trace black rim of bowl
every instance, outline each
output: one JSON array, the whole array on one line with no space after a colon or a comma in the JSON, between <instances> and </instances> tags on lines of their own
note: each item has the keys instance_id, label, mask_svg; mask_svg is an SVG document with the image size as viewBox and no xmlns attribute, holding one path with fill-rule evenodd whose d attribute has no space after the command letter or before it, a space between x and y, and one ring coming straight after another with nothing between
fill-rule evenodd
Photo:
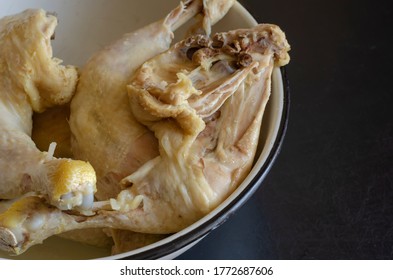
<instances>
[{"instance_id":1,"label":"black rim of bowl","mask_svg":"<svg viewBox=\"0 0 393 280\"><path fill-rule=\"evenodd\" d=\"M283 94L283 110L280 124L276 139L266 161L256 175L240 194L228 205L206 222L175 240L177 242L169 242L136 254L122 258L123 260L138 259L158 259L174 253L200 239L207 235L222 224L242 206L260 186L268 173L281 150L282 144L287 130L290 102L290 96L289 83L285 67L280 68L282 76L284 93Z\"/></svg>"}]
</instances>

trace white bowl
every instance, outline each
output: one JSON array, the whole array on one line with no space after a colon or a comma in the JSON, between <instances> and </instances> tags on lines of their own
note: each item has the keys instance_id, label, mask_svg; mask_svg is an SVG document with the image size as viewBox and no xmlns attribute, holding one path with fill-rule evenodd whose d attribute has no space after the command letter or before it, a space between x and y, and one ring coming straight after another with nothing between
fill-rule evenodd
<instances>
[{"instance_id":1,"label":"white bowl","mask_svg":"<svg viewBox=\"0 0 393 280\"><path fill-rule=\"evenodd\" d=\"M145 247L118 255L110 256L110 250L93 247L55 237L50 238L41 245L34 246L25 253L16 257L11 257L0 251L0 258L27 259L88 259L97 258L120 259L124 258L141 259L170 259L177 256L198 242L210 232L228 219L255 191L261 184L272 165L280 149L286 129L289 104L289 93L287 87L284 70L276 68L273 73L272 86L272 94L265 112L259 146L254 166L249 175L233 194L211 213L187 228L160 241ZM0 17L7 15L18 13L28 8L40 8L57 13L59 24L56 30L56 38L53 42L54 55L63 59L65 64L71 64L82 66L93 53L110 43L124 34L163 17L170 9L178 4L179 0L169 0L165 1L151 0L138 1L134 0L30 0L18 1L0 0ZM252 27L257 24L256 20L237 2L223 20L214 27L214 31L227 31L232 29Z\"/></svg>"}]
</instances>

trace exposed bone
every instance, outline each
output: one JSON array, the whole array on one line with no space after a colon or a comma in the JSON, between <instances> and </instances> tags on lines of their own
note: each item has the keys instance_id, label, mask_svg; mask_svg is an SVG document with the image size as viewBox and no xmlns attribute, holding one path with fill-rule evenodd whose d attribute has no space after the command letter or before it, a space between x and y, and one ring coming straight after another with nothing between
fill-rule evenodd
<instances>
[{"instance_id":1,"label":"exposed bone","mask_svg":"<svg viewBox=\"0 0 393 280\"><path fill-rule=\"evenodd\" d=\"M165 234L178 231L198 220L218 205L233 192L250 170L256 150L263 113L270 94L271 74L275 65L282 65L288 62L289 46L282 31L274 25L260 25L252 29L217 34L210 45L211 51L206 53L220 58L218 63L223 63L224 67L213 67L217 64L204 62L210 61L210 56L200 59L190 59L187 55L188 49L179 48L184 42L177 44L167 52L157 56L145 63L136 74L129 89L131 107L136 119L153 131L158 140L160 155L149 161L122 181L126 189L120 192L115 201L118 210L97 210L93 216L82 216L77 213L65 212L50 206L43 200L30 198L20 202L23 207L17 211L12 207L0 216L0 227L8 230L4 237L14 234L18 243L3 244L16 253L20 253L35 244L54 234L75 229L108 227L146 233ZM204 97L204 88L212 95L228 94L225 90L221 92L220 81L226 81L238 71L247 71L242 83L235 83L226 99L225 103L214 112L209 113L209 118L203 119L193 107L189 101ZM45 221L45 227L35 230L28 229L31 222L30 212L38 213ZM235 73L232 67L226 67L224 62L238 61L244 53L251 56L252 63L238 64ZM147 67L169 60L174 62L172 71L166 70L164 74L154 68ZM152 75L150 80L138 80L143 71L150 71ZM191 81L187 74L193 73L195 78L195 69L199 69L201 79ZM220 54L226 52L227 46L234 47L232 53ZM167 102L178 108L168 110ZM161 83L155 81L154 77L165 82ZM188 42L198 41L197 36ZM140 99L142 94L148 99ZM218 76L220 69L224 74ZM166 68L172 67L167 63ZM109 204L102 204L105 208Z\"/></svg>"},{"instance_id":2,"label":"exposed bone","mask_svg":"<svg viewBox=\"0 0 393 280\"><path fill-rule=\"evenodd\" d=\"M0 227L0 249L6 251L13 253L14 253L13 247L14 249L17 245L17 240L14 234L10 230L6 228Z\"/></svg>"},{"instance_id":3,"label":"exposed bone","mask_svg":"<svg viewBox=\"0 0 393 280\"><path fill-rule=\"evenodd\" d=\"M90 162L96 171L97 177L97 189L96 198L101 201L116 197L122 189L119 183L122 179L135 171L148 161L159 155L157 140L153 133L135 119L129 107L126 87L135 71L147 60L167 50L170 46L174 37L173 31L199 13L204 14L204 0L189 0L183 2L168 14L165 18L138 30L127 34L92 57L82 70L80 80L76 94L71 103L70 127L73 135L72 140L72 146L74 154L77 158ZM225 5L227 9L216 13L210 18L214 22L222 17L233 1L221 0L209 0L207 5L212 9L216 6Z\"/></svg>"},{"instance_id":4,"label":"exposed bone","mask_svg":"<svg viewBox=\"0 0 393 280\"><path fill-rule=\"evenodd\" d=\"M60 58L52 58L52 48L50 44L50 39L57 24L57 19L42 10L27 10L19 14L6 17L0 20L0 162L0 199L10 199L17 198L26 193L32 191L45 195L50 203L62 209L77 208L82 205L84 196L95 191L95 178L94 171L88 163L66 159L48 158L47 153L39 151L31 138L33 111L40 112L51 106L63 104L69 102L75 89L77 80L77 70L72 66L62 66ZM81 172L86 172L86 177L81 176ZM63 199L64 195L68 195L69 199ZM53 181L53 179L60 179L63 181Z\"/></svg>"}]
</instances>

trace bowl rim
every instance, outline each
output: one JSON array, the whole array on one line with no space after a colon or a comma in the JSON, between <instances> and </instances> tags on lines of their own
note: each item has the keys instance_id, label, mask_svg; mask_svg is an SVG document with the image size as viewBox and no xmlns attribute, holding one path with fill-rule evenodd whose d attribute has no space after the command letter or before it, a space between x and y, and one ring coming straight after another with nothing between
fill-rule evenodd
<instances>
[{"instance_id":1,"label":"bowl rim","mask_svg":"<svg viewBox=\"0 0 393 280\"><path fill-rule=\"evenodd\" d=\"M288 123L290 104L290 97L289 80L288 80L286 67L280 67L280 71L282 80L283 92L283 104L280 122L275 140L271 149L265 161L254 177L240 193L222 209L216 213L208 220L183 235L176 238L176 242L167 242L127 256L127 252L111 257L119 257L120 260L151 259L159 259L175 253L181 249L191 245L193 243L207 236L208 234L221 225L241 207L255 192L259 188L269 172L281 150L284 139L286 134Z\"/></svg>"},{"instance_id":2,"label":"bowl rim","mask_svg":"<svg viewBox=\"0 0 393 280\"><path fill-rule=\"evenodd\" d=\"M239 209L243 206L246 202L257 190L261 185L271 168L280 152L283 140L287 129L290 99L289 98L289 84L286 73L286 68L282 66L279 70L281 79L280 84L282 87L282 98L280 95L281 108L281 112L278 116L279 121L279 125L275 125L276 129L276 135L273 139L272 144L268 145L272 147L267 153L266 159L262 163L260 168L255 172L255 176L249 180L243 188L221 208L210 215L208 219L204 220L187 230L182 234L173 238L169 237L160 242L135 250L115 255L98 258L96 259L120 259L124 260L145 259L158 259L167 257L173 255L181 250L191 246L198 241L202 239L225 222ZM257 23L250 13L238 2L236 2L234 8L242 14L246 13L246 20L251 24L256 25Z\"/></svg>"}]
</instances>

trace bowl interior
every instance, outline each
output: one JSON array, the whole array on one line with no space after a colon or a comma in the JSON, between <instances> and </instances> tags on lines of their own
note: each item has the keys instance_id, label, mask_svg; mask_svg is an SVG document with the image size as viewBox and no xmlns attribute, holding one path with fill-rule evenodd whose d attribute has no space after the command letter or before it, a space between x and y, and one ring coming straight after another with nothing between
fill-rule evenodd
<instances>
[{"instance_id":1,"label":"bowl interior","mask_svg":"<svg viewBox=\"0 0 393 280\"><path fill-rule=\"evenodd\" d=\"M178 4L179 0L169 0L165 1L153 0L138 1L134 0L86 0L82 1L74 0L30 0L18 1L0 0L0 17L20 12L28 8L40 8L57 13L59 24L56 30L56 38L52 43L55 56L62 59L64 63L82 66L92 54L128 32L135 30L147 24L162 18L174 7ZM265 112L259 146L254 167L247 178L229 198L210 214L184 230L154 244L116 256L110 256L110 248L98 248L54 237L48 239L41 245L36 245L20 256L11 257L4 253L0 252L0 258L31 259L72 259L111 258L120 258L134 255L166 244L175 242L178 238L188 234L215 217L237 197L244 191L264 164L276 140L282 116L283 106L283 92L281 72L276 68L273 74L272 94ZM214 27L214 31L227 31L233 29L250 27L256 24L255 19L237 2L224 19ZM176 39L181 39L184 29L176 32ZM197 235L190 238L190 244L202 237Z\"/></svg>"}]
</instances>

